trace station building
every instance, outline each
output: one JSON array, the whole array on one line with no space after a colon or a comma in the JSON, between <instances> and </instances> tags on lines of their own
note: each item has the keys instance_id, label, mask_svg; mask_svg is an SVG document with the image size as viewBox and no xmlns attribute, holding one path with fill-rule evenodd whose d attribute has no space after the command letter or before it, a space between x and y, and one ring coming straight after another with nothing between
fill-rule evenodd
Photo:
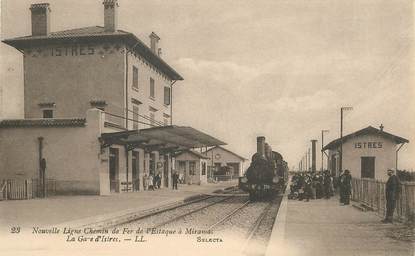
<instances>
[{"instance_id":1,"label":"station building","mask_svg":"<svg viewBox=\"0 0 415 256\"><path fill-rule=\"evenodd\" d=\"M232 167L233 171L233 176L238 177L243 176L244 168L244 163L247 159L223 147L219 146L215 146L206 151L206 155L210 157L209 166L211 171L212 170L216 169L217 171L220 167L224 166L228 166Z\"/></svg>"},{"instance_id":2,"label":"station building","mask_svg":"<svg viewBox=\"0 0 415 256\"><path fill-rule=\"evenodd\" d=\"M338 176L340 173L339 167L340 151L340 147L342 147L342 170L348 169L353 177L358 178L367 178L386 181L388 177L386 171L389 169L397 169L398 159L398 152L405 143L410 143L407 139L394 135L384 131L382 126L378 129L371 126L367 127L342 137L343 138L334 140L323 147L322 151L328 151L328 160L327 165L332 174Z\"/></svg>"},{"instance_id":3,"label":"station building","mask_svg":"<svg viewBox=\"0 0 415 256\"><path fill-rule=\"evenodd\" d=\"M0 125L0 181L6 179L28 179L53 180L59 193L106 194L113 192L121 192L143 190L142 179L145 173L153 174L160 173L162 177L162 186L171 186L172 157L176 151L221 145L225 143L193 128L172 125L173 112L172 107L174 82L183 80L181 75L165 62L161 57L161 50L158 46L160 39L154 32L149 35L150 47L131 33L118 29L118 0L104 0L104 26L85 27L56 32L50 32L50 5L46 3L31 5L32 35L4 40L3 42L15 48L23 54L24 76L24 119L16 120L1 120Z\"/></svg>"},{"instance_id":4,"label":"station building","mask_svg":"<svg viewBox=\"0 0 415 256\"><path fill-rule=\"evenodd\" d=\"M193 150L185 150L187 151L180 152L175 155L175 161L176 159L175 165L176 169L175 170L179 173L179 177L183 179L185 184L199 184L199 185L207 183L207 166L210 158L207 156Z\"/></svg>"}]
</instances>

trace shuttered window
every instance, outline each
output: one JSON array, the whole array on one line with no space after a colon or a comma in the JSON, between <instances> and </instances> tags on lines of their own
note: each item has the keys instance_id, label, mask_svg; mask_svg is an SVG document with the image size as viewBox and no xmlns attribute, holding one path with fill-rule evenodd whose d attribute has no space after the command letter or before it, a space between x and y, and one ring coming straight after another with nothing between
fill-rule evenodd
<instances>
[{"instance_id":1,"label":"shuttered window","mask_svg":"<svg viewBox=\"0 0 415 256\"><path fill-rule=\"evenodd\" d=\"M170 105L171 93L171 91L169 87L164 87L164 104L166 105Z\"/></svg>"},{"instance_id":2,"label":"shuttered window","mask_svg":"<svg viewBox=\"0 0 415 256\"><path fill-rule=\"evenodd\" d=\"M132 87L135 89L139 89L138 82L138 68L135 66L133 66L133 82Z\"/></svg>"},{"instance_id":3,"label":"shuttered window","mask_svg":"<svg viewBox=\"0 0 415 256\"><path fill-rule=\"evenodd\" d=\"M133 128L134 130L138 130L139 128L138 122L139 118L139 107L137 105L133 105Z\"/></svg>"},{"instance_id":4,"label":"shuttered window","mask_svg":"<svg viewBox=\"0 0 415 256\"><path fill-rule=\"evenodd\" d=\"M154 99L155 97L155 82L153 78L150 78L150 97Z\"/></svg>"}]
</instances>

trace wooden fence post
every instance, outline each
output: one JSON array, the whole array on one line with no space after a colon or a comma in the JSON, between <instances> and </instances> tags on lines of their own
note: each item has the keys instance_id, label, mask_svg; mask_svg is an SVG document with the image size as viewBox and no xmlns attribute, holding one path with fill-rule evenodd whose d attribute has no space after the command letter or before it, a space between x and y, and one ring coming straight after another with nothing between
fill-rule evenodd
<instances>
[{"instance_id":1,"label":"wooden fence post","mask_svg":"<svg viewBox=\"0 0 415 256\"><path fill-rule=\"evenodd\" d=\"M24 181L24 189L25 199L28 199L28 183L26 178Z\"/></svg>"}]
</instances>

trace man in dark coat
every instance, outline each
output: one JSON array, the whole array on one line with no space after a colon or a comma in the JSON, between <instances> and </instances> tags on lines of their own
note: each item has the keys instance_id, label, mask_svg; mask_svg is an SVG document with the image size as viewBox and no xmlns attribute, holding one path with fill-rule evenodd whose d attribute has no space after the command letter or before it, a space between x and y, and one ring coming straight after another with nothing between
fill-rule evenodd
<instances>
[{"instance_id":1,"label":"man in dark coat","mask_svg":"<svg viewBox=\"0 0 415 256\"><path fill-rule=\"evenodd\" d=\"M324 172L323 179L324 195L326 199L329 199L331 195L331 189L332 183L330 174L327 170Z\"/></svg>"},{"instance_id":2,"label":"man in dark coat","mask_svg":"<svg viewBox=\"0 0 415 256\"><path fill-rule=\"evenodd\" d=\"M386 183L385 194L386 192L386 214L385 219L381 222L386 223L392 223L393 219L393 214L395 209L396 203L397 198L398 200L399 194L400 182L397 176L395 175L393 170L389 169L387 173L389 177Z\"/></svg>"},{"instance_id":3,"label":"man in dark coat","mask_svg":"<svg viewBox=\"0 0 415 256\"><path fill-rule=\"evenodd\" d=\"M342 181L344 174L345 173L341 171L341 172L338 178L337 179L337 186L336 186L339 192L340 202L340 204L343 204L344 202L344 194L343 190Z\"/></svg>"},{"instance_id":4,"label":"man in dark coat","mask_svg":"<svg viewBox=\"0 0 415 256\"><path fill-rule=\"evenodd\" d=\"M344 205L348 205L350 204L351 186L351 180L352 178L349 170L345 170L342 176L341 177L341 185L340 183L341 190L340 190L342 194L341 197L343 200Z\"/></svg>"},{"instance_id":5,"label":"man in dark coat","mask_svg":"<svg viewBox=\"0 0 415 256\"><path fill-rule=\"evenodd\" d=\"M307 203L312 197L312 193L313 195L312 188L312 179L311 175L307 173L304 178L304 195Z\"/></svg>"},{"instance_id":6,"label":"man in dark coat","mask_svg":"<svg viewBox=\"0 0 415 256\"><path fill-rule=\"evenodd\" d=\"M172 176L173 189L177 189L176 190L178 189L177 186L179 178L179 175L175 170Z\"/></svg>"}]
</instances>

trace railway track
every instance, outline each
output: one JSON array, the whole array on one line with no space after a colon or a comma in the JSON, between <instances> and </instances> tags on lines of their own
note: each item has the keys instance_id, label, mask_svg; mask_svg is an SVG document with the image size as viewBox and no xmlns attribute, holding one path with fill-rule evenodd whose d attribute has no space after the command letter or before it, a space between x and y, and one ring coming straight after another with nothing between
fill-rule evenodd
<instances>
[{"instance_id":1,"label":"railway track","mask_svg":"<svg viewBox=\"0 0 415 256\"><path fill-rule=\"evenodd\" d=\"M254 224L249 230L247 234L245 243L241 250L241 255L257 256L265 254L266 250L272 230L279 208L282 198L280 197L274 200L267 205L264 210L259 216L256 220Z\"/></svg>"},{"instance_id":2,"label":"railway track","mask_svg":"<svg viewBox=\"0 0 415 256\"><path fill-rule=\"evenodd\" d=\"M230 199L232 196L206 196L206 197L188 202L183 204L170 207L141 216L121 223L117 223L117 227L137 226L146 227L155 227L153 228L164 226L175 221L177 221L187 216L212 206Z\"/></svg>"},{"instance_id":3,"label":"railway track","mask_svg":"<svg viewBox=\"0 0 415 256\"><path fill-rule=\"evenodd\" d=\"M224 237L240 241L239 244L243 245L240 251L240 255L264 255L267 247L274 223L282 198L279 197L270 202L255 202L247 201L241 206L236 208L231 212L227 214L220 220L209 227L209 229L214 230Z\"/></svg>"},{"instance_id":4,"label":"railway track","mask_svg":"<svg viewBox=\"0 0 415 256\"><path fill-rule=\"evenodd\" d=\"M252 201L248 200L244 203L239 207L238 207L221 219L209 227L209 230L212 230L217 226L221 224L230 218L243 208L247 206Z\"/></svg>"},{"instance_id":5,"label":"railway track","mask_svg":"<svg viewBox=\"0 0 415 256\"><path fill-rule=\"evenodd\" d=\"M199 230L208 230L214 232L214 236L219 237L225 241L238 240L243 246L240 251L242 255L264 255L267 246L282 197L280 196L271 202L253 202L248 199L248 196L227 196L223 194L219 196L210 196L146 215L115 226L119 227L140 228L152 228L168 230L176 230L190 227Z\"/></svg>"},{"instance_id":6,"label":"railway track","mask_svg":"<svg viewBox=\"0 0 415 256\"><path fill-rule=\"evenodd\" d=\"M247 204L247 197L236 197L230 196L214 204L210 204L205 206L183 214L173 219L169 220L164 223L156 226L159 227L163 227L169 229L189 227L206 230L211 230L211 227L216 224L225 221L223 216L228 217L243 207Z\"/></svg>"}]
</instances>

